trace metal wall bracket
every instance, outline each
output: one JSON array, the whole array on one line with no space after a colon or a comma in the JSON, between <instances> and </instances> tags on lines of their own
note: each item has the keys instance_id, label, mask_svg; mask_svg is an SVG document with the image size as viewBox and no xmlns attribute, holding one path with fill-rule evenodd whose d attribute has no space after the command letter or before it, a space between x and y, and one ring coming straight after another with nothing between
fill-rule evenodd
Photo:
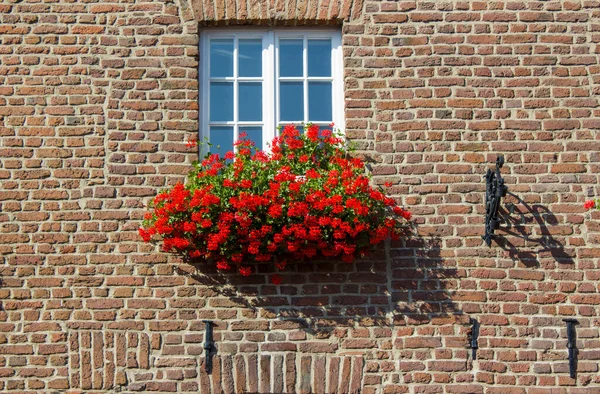
<instances>
[{"instance_id":1,"label":"metal wall bracket","mask_svg":"<svg viewBox=\"0 0 600 394\"><path fill-rule=\"evenodd\" d=\"M476 319L470 318L470 322L472 326L471 331L468 337L469 341L470 347L472 350L472 360L476 360L478 345L478 341L480 324Z\"/></svg>"},{"instance_id":2,"label":"metal wall bracket","mask_svg":"<svg viewBox=\"0 0 600 394\"><path fill-rule=\"evenodd\" d=\"M213 325L212 321L206 320L202 320L206 324L205 331L204 349L205 351L205 370L209 375L212 371L212 354L215 347L213 337Z\"/></svg>"},{"instance_id":3,"label":"metal wall bracket","mask_svg":"<svg viewBox=\"0 0 600 394\"><path fill-rule=\"evenodd\" d=\"M569 363L569 367L570 377L574 379L576 378L577 368L577 358L578 350L576 346L576 332L575 325L580 323L575 319L562 319L567 325L567 337L568 339L567 344Z\"/></svg>"},{"instance_id":4,"label":"metal wall bracket","mask_svg":"<svg viewBox=\"0 0 600 394\"><path fill-rule=\"evenodd\" d=\"M498 212L502 197L505 197L508 190L508 187L504 185L504 180L500 174L500 170L504 163L504 158L501 154L496 161L496 167L495 171L488 169L485 176L486 184L486 191L485 206L486 210L485 217L485 233L482 237L487 245L491 247L491 242L494 237L494 231L499 227L500 221L498 217Z\"/></svg>"}]
</instances>

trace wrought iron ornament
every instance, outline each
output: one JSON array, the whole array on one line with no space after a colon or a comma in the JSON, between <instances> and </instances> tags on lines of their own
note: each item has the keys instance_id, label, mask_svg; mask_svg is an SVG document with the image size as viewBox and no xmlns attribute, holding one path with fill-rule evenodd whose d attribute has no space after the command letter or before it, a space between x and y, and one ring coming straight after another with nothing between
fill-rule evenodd
<instances>
[{"instance_id":1,"label":"wrought iron ornament","mask_svg":"<svg viewBox=\"0 0 600 394\"><path fill-rule=\"evenodd\" d=\"M576 346L576 334L575 325L579 323L576 319L562 319L567 325L567 337L568 339L567 344L569 363L569 367L570 377L574 379L576 378L576 372L577 356L578 350Z\"/></svg>"},{"instance_id":2,"label":"wrought iron ornament","mask_svg":"<svg viewBox=\"0 0 600 394\"><path fill-rule=\"evenodd\" d=\"M485 235L482 237L487 245L491 247L491 242L494 237L494 231L499 227L500 221L498 217L498 212L502 197L505 197L508 190L508 187L504 185L504 180L500 174L500 170L504 163L504 157L500 155L496 161L496 167L495 171L488 169L485 176L486 182L486 194L485 205L486 209L485 222Z\"/></svg>"},{"instance_id":3,"label":"wrought iron ornament","mask_svg":"<svg viewBox=\"0 0 600 394\"><path fill-rule=\"evenodd\" d=\"M208 320L202 320L206 324L205 331L205 339L204 343L205 357L205 370L209 375L212 371L212 353L215 348L213 338L213 323Z\"/></svg>"}]
</instances>

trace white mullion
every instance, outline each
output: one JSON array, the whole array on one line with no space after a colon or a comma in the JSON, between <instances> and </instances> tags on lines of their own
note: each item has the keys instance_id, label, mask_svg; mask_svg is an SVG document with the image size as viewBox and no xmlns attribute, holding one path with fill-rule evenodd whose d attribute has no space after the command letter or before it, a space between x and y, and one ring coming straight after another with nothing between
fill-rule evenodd
<instances>
[{"instance_id":1,"label":"white mullion","mask_svg":"<svg viewBox=\"0 0 600 394\"><path fill-rule=\"evenodd\" d=\"M274 48L275 55L274 59L275 77L274 91L275 95L274 97L276 110L275 117L275 125L274 133L278 134L277 128L281 121L280 117L281 113L280 102L280 58L280 36L274 38Z\"/></svg>"},{"instance_id":2,"label":"white mullion","mask_svg":"<svg viewBox=\"0 0 600 394\"><path fill-rule=\"evenodd\" d=\"M304 107L303 122L306 125L308 121L308 42L307 44L308 39L306 33L303 37L303 96L304 101L303 105Z\"/></svg>"},{"instance_id":3,"label":"white mullion","mask_svg":"<svg viewBox=\"0 0 600 394\"><path fill-rule=\"evenodd\" d=\"M209 80L212 82L234 82L236 79L233 77L209 77Z\"/></svg>"},{"instance_id":4,"label":"white mullion","mask_svg":"<svg viewBox=\"0 0 600 394\"><path fill-rule=\"evenodd\" d=\"M263 122L261 121L241 121L236 124L251 126L255 126L263 124Z\"/></svg>"},{"instance_id":5,"label":"white mullion","mask_svg":"<svg viewBox=\"0 0 600 394\"><path fill-rule=\"evenodd\" d=\"M201 108L202 108L199 135L199 140L204 142L204 138L210 139L210 135L209 116L210 112L209 97L209 71L210 35L206 34L206 33L201 36L200 45L200 54L204 52L208 55L202 56L201 62L199 64L200 70L199 70L201 94L202 99ZM203 157L206 152L204 151L209 146L204 144L199 144L199 157Z\"/></svg>"},{"instance_id":6,"label":"white mullion","mask_svg":"<svg viewBox=\"0 0 600 394\"><path fill-rule=\"evenodd\" d=\"M262 149L267 151L267 143L270 142L275 135L276 122L278 121L277 88L278 84L277 79L277 75L275 71L276 66L275 49L275 37L273 31L268 31L263 38L262 74L263 80L263 144Z\"/></svg>"},{"instance_id":7,"label":"white mullion","mask_svg":"<svg viewBox=\"0 0 600 394\"><path fill-rule=\"evenodd\" d=\"M288 81L292 82L299 81L303 81L304 79L308 79L309 81L328 82L332 81L335 79L331 77L305 77L307 78L301 77L280 77L281 82L282 81Z\"/></svg>"},{"instance_id":8,"label":"white mullion","mask_svg":"<svg viewBox=\"0 0 600 394\"><path fill-rule=\"evenodd\" d=\"M238 48L239 42L237 33L234 37L233 60L233 83L234 87L233 91L233 120L234 124L233 129L233 142L237 141L239 138L238 126L239 118L238 111L239 113L239 85L238 76L239 74L238 67L239 57ZM236 149L233 146L232 149Z\"/></svg>"},{"instance_id":9,"label":"white mullion","mask_svg":"<svg viewBox=\"0 0 600 394\"><path fill-rule=\"evenodd\" d=\"M332 66L332 120L334 123L336 128L343 134L345 134L345 122L344 109L345 105L344 88L343 51L340 34L332 34L331 38L332 46L331 62Z\"/></svg>"}]
</instances>

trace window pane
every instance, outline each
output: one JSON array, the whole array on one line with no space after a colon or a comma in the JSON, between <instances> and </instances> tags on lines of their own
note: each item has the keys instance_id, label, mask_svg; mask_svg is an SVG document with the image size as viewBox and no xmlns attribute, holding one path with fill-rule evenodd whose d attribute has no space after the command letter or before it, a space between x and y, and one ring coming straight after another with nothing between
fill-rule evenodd
<instances>
[{"instance_id":1,"label":"window pane","mask_svg":"<svg viewBox=\"0 0 600 394\"><path fill-rule=\"evenodd\" d=\"M308 40L308 77L331 77L331 40L322 40Z\"/></svg>"},{"instance_id":2,"label":"window pane","mask_svg":"<svg viewBox=\"0 0 600 394\"><path fill-rule=\"evenodd\" d=\"M262 77L262 43L261 39L240 39L238 45L239 45L238 58L238 72L240 77Z\"/></svg>"},{"instance_id":3,"label":"window pane","mask_svg":"<svg viewBox=\"0 0 600 394\"><path fill-rule=\"evenodd\" d=\"M210 142L212 145L210 148L211 153L219 154L222 159L226 153L233 150L233 127L213 126L210 129Z\"/></svg>"},{"instance_id":4,"label":"window pane","mask_svg":"<svg viewBox=\"0 0 600 394\"><path fill-rule=\"evenodd\" d=\"M332 117L332 89L331 82L309 82L308 90L309 92L309 113L308 120L313 122L320 121L331 121Z\"/></svg>"},{"instance_id":5,"label":"window pane","mask_svg":"<svg viewBox=\"0 0 600 394\"><path fill-rule=\"evenodd\" d=\"M303 39L286 39L284 40L280 40L279 55L279 62L280 76L285 77L299 77L303 76Z\"/></svg>"},{"instance_id":6,"label":"window pane","mask_svg":"<svg viewBox=\"0 0 600 394\"><path fill-rule=\"evenodd\" d=\"M258 82L239 82L239 121L262 121L262 83Z\"/></svg>"},{"instance_id":7,"label":"window pane","mask_svg":"<svg viewBox=\"0 0 600 394\"><path fill-rule=\"evenodd\" d=\"M210 87L210 115L209 119L211 122L220 121L233 121L233 83L229 82L211 82Z\"/></svg>"},{"instance_id":8,"label":"window pane","mask_svg":"<svg viewBox=\"0 0 600 394\"><path fill-rule=\"evenodd\" d=\"M304 120L303 111L303 105L304 101L303 96L303 82L280 82L280 95L279 99L280 113L280 120L283 121L301 122Z\"/></svg>"},{"instance_id":9,"label":"window pane","mask_svg":"<svg viewBox=\"0 0 600 394\"><path fill-rule=\"evenodd\" d=\"M262 134L263 130L262 127L254 127L240 126L239 128L240 136L244 131L247 135L246 139L248 139L254 142L257 149L262 150Z\"/></svg>"},{"instance_id":10,"label":"window pane","mask_svg":"<svg viewBox=\"0 0 600 394\"><path fill-rule=\"evenodd\" d=\"M210 77L233 77L233 39L210 39Z\"/></svg>"}]
</instances>

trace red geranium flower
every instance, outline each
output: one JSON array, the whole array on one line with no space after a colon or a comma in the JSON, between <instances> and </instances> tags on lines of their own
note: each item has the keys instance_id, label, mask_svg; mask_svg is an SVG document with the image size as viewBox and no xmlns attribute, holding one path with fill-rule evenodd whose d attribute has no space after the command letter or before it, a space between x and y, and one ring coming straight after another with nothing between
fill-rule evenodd
<instances>
[{"instance_id":1,"label":"red geranium flower","mask_svg":"<svg viewBox=\"0 0 600 394\"><path fill-rule=\"evenodd\" d=\"M251 267L240 267L239 269L239 273L243 276L248 276L250 275L252 271Z\"/></svg>"}]
</instances>

